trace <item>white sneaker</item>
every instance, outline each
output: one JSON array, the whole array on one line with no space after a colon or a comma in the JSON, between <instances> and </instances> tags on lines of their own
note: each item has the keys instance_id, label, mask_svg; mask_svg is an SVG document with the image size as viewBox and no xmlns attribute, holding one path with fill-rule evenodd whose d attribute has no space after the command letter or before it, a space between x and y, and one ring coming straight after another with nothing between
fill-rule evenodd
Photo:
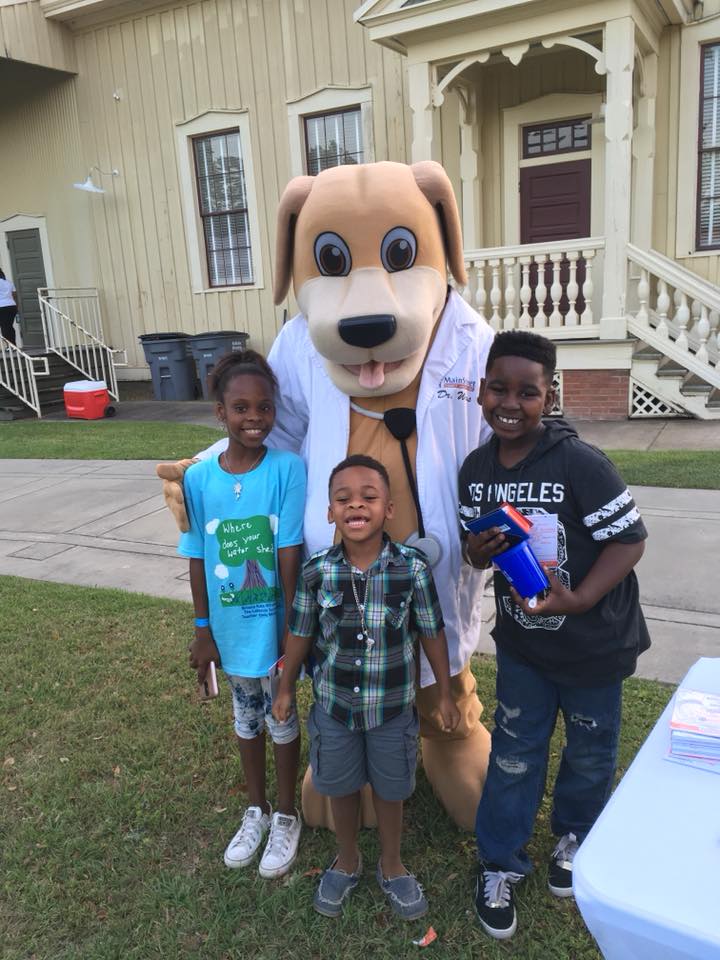
<instances>
[{"instance_id":1,"label":"white sneaker","mask_svg":"<svg viewBox=\"0 0 720 960\"><path fill-rule=\"evenodd\" d=\"M270 826L270 815L263 813L259 806L251 806L246 810L239 829L231 840L224 853L224 863L231 868L238 868L246 866L252 861L264 839Z\"/></svg>"},{"instance_id":2,"label":"white sneaker","mask_svg":"<svg viewBox=\"0 0 720 960\"><path fill-rule=\"evenodd\" d=\"M269 838L259 865L259 875L269 879L280 877L288 871L296 859L298 846L302 825L298 811L294 816L276 812L272 817Z\"/></svg>"}]
</instances>

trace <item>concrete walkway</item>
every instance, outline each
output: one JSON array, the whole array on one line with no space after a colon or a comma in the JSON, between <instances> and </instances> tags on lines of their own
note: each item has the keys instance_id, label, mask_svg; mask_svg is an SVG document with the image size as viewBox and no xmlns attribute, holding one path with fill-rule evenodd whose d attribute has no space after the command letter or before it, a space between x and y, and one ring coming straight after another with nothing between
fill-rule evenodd
<instances>
[{"instance_id":1,"label":"concrete walkway","mask_svg":"<svg viewBox=\"0 0 720 960\"><path fill-rule=\"evenodd\" d=\"M86 461L28 460L0 460L0 574L66 583L118 588L189 601L187 561L176 556L177 535L171 515L165 509L152 461ZM699 656L720 656L720 592L717 588L717 559L720 555L720 491L698 491L637 487L633 491L650 532L649 546L638 568L642 599L654 647L641 658L640 675L676 683ZM720 448L720 423L638 421L617 424L599 423L578 425L584 438L608 448ZM212 404L123 403L121 417L130 419L138 407L193 406L193 422L214 423ZM166 409L161 419L187 422L188 410L180 410L175 418ZM492 642L485 633L479 649L493 651ZM136 419L150 419L145 411ZM488 615L493 606L488 598Z\"/></svg>"}]
</instances>

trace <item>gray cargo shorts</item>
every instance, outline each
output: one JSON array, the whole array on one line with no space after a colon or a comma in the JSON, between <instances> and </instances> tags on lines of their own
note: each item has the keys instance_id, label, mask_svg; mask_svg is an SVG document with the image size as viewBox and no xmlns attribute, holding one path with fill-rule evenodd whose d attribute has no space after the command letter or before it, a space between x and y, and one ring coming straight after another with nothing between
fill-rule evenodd
<instances>
[{"instance_id":1,"label":"gray cargo shorts","mask_svg":"<svg viewBox=\"0 0 720 960\"><path fill-rule=\"evenodd\" d=\"M319 704L315 703L311 709L307 722L313 785L320 794L331 797L341 797L356 793L368 782L380 798L387 801L399 801L407 799L414 792L417 755L418 717L414 706L407 707L400 715L371 730L352 730L330 716Z\"/></svg>"}]
</instances>

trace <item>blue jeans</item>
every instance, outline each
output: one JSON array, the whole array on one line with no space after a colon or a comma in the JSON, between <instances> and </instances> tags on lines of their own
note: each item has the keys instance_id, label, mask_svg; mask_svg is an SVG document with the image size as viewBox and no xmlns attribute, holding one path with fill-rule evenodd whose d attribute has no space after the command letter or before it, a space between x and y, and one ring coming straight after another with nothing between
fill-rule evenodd
<instances>
[{"instance_id":1,"label":"blue jeans","mask_svg":"<svg viewBox=\"0 0 720 960\"><path fill-rule=\"evenodd\" d=\"M582 842L608 799L614 778L621 717L622 681L601 687L574 687L551 682L535 669L520 662L498 649L496 689L498 702L487 778L476 816L476 835L480 859L504 870L527 874L532 870L532 864L525 850L545 788L550 740L559 710L563 713L566 740L554 789L551 825L554 834L561 836L571 832Z\"/></svg>"}]
</instances>

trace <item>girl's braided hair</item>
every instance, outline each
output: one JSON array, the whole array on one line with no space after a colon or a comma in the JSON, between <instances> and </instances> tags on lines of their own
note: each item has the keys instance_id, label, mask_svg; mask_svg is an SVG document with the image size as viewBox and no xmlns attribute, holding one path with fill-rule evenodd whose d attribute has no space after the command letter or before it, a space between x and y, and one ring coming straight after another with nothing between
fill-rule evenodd
<instances>
[{"instance_id":1,"label":"girl's braided hair","mask_svg":"<svg viewBox=\"0 0 720 960\"><path fill-rule=\"evenodd\" d=\"M218 362L209 377L209 385L212 393L217 401L222 402L224 395L229 383L235 376L248 374L263 377L269 383L273 394L277 389L278 385L276 377L264 356L253 350L226 353Z\"/></svg>"}]
</instances>

